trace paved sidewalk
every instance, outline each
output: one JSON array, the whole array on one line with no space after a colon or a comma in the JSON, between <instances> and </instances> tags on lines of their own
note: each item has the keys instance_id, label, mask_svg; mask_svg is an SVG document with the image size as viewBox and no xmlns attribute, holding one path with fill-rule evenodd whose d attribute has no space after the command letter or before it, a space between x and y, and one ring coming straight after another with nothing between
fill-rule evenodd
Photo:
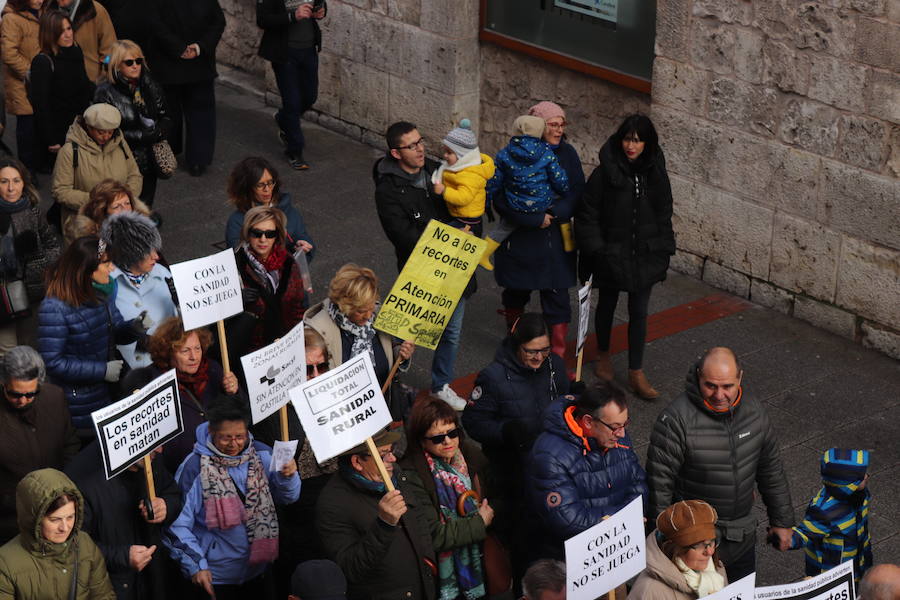
<instances>
[{"instance_id":1,"label":"paved sidewalk","mask_svg":"<svg viewBox=\"0 0 900 600\"><path fill-rule=\"evenodd\" d=\"M900 562L900 363L792 318L737 298L672 272L665 283L654 288L650 334L645 361L647 376L663 395L657 402L631 401L632 434L639 454L645 458L650 428L661 409L680 391L687 368L706 347L726 344L737 352L745 368L744 391L764 400L778 431L798 519L819 485L819 456L830 446L871 448L872 452L871 485L873 501L870 515L876 562ZM162 232L167 257L174 262L211 253L212 243L224 239L224 223L231 209L226 206L225 179L232 164L246 155L259 154L273 160L308 225L319 251L312 267L316 301L323 297L331 275L344 263L352 261L373 268L382 279L381 290L386 293L396 275L394 253L381 230L374 208L371 165L380 152L314 125L304 124L311 170L291 172L283 158L271 115L274 109L262 106L258 98L219 86L217 162L205 177L195 179L180 171L171 181L160 182L157 205L165 220ZM502 317L496 314L500 292L489 273L478 272L479 292L467 305L455 387L463 392L476 372L489 363L504 334ZM788 582L803 577L803 555L800 550L783 555L760 543L758 551L758 581L763 585ZM418 349L408 382L427 388L431 353ZM624 351L613 358L620 381L626 370ZM624 326L616 332L614 349L624 350ZM623 298L617 316L620 325L626 316ZM760 531L765 532L765 513L761 510ZM15 140L11 131L5 140Z\"/></svg>"}]
</instances>

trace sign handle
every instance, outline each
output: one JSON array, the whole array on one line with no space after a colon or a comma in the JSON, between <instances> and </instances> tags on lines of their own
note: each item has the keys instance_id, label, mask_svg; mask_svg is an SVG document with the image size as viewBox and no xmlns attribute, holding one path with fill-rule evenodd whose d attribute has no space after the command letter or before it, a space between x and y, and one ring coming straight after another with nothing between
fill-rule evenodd
<instances>
[{"instance_id":1,"label":"sign handle","mask_svg":"<svg viewBox=\"0 0 900 600\"><path fill-rule=\"evenodd\" d=\"M382 480L385 484L387 491L389 492L395 490L392 480L388 474L377 448L372 437L366 438L366 443L370 453L375 462Z\"/></svg>"},{"instance_id":2,"label":"sign handle","mask_svg":"<svg viewBox=\"0 0 900 600\"><path fill-rule=\"evenodd\" d=\"M382 388L382 395L386 394L395 376L402 361L398 356L394 361L394 363Z\"/></svg>"},{"instance_id":3,"label":"sign handle","mask_svg":"<svg viewBox=\"0 0 900 600\"><path fill-rule=\"evenodd\" d=\"M290 441L288 426L288 422L287 405L282 405L279 410L280 420L281 433L282 441Z\"/></svg>"},{"instance_id":4,"label":"sign handle","mask_svg":"<svg viewBox=\"0 0 900 600\"><path fill-rule=\"evenodd\" d=\"M152 466L150 454L148 454L143 457L143 462L149 500L152 503L156 496L155 493L155 487L152 469Z\"/></svg>"},{"instance_id":5,"label":"sign handle","mask_svg":"<svg viewBox=\"0 0 900 600\"><path fill-rule=\"evenodd\" d=\"M584 348L582 345L582 349L578 352L577 357L576 369L575 376L575 381L581 381L582 377L582 368L583 362Z\"/></svg>"},{"instance_id":6,"label":"sign handle","mask_svg":"<svg viewBox=\"0 0 900 600\"><path fill-rule=\"evenodd\" d=\"M222 364L225 373L231 372L228 355L227 342L225 333L224 320L217 320L217 328L220 345L220 352Z\"/></svg>"}]
</instances>

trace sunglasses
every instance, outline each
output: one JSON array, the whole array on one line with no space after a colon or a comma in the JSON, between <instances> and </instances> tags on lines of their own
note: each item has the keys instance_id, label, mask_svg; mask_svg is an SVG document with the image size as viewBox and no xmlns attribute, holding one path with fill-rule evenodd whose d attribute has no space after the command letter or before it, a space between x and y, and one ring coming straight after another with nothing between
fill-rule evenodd
<instances>
[{"instance_id":1,"label":"sunglasses","mask_svg":"<svg viewBox=\"0 0 900 600\"><path fill-rule=\"evenodd\" d=\"M135 65L135 64L139 65L139 66L143 64L144 60L141 56L137 58L133 59L126 59L122 60L122 63L126 66L130 67Z\"/></svg>"},{"instance_id":2,"label":"sunglasses","mask_svg":"<svg viewBox=\"0 0 900 600\"><path fill-rule=\"evenodd\" d=\"M328 363L326 362L310 365L306 365L307 378L312 378L317 375L324 373L328 370Z\"/></svg>"},{"instance_id":3,"label":"sunglasses","mask_svg":"<svg viewBox=\"0 0 900 600\"><path fill-rule=\"evenodd\" d=\"M9 398L13 399L22 398L33 399L40 393L40 389L30 392L18 392L10 390L4 387L4 392Z\"/></svg>"},{"instance_id":4,"label":"sunglasses","mask_svg":"<svg viewBox=\"0 0 900 600\"><path fill-rule=\"evenodd\" d=\"M446 438L455 439L459 437L460 433L459 427L447 432L448 433L423 438L426 440L436 445L442 444Z\"/></svg>"},{"instance_id":5,"label":"sunglasses","mask_svg":"<svg viewBox=\"0 0 900 600\"><path fill-rule=\"evenodd\" d=\"M250 236L256 238L260 238L275 239L277 236L277 230L263 230L252 228L249 231Z\"/></svg>"}]
</instances>

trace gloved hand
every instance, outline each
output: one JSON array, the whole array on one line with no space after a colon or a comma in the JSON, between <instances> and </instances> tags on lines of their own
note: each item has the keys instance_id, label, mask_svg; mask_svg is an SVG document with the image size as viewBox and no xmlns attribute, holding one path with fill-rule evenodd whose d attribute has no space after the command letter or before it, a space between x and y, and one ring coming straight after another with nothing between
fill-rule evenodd
<instances>
[{"instance_id":1,"label":"gloved hand","mask_svg":"<svg viewBox=\"0 0 900 600\"><path fill-rule=\"evenodd\" d=\"M113 360L106 363L106 372L104 378L106 382L114 383L118 381L120 377L124 362L123 360Z\"/></svg>"},{"instance_id":2,"label":"gloved hand","mask_svg":"<svg viewBox=\"0 0 900 600\"><path fill-rule=\"evenodd\" d=\"M138 317L138 321L141 327L144 331L148 331L156 322L151 318L146 310L145 310L140 313Z\"/></svg>"},{"instance_id":3,"label":"gloved hand","mask_svg":"<svg viewBox=\"0 0 900 600\"><path fill-rule=\"evenodd\" d=\"M179 306L177 292L175 287L173 278L165 278L165 281L174 304L178 308Z\"/></svg>"},{"instance_id":4,"label":"gloved hand","mask_svg":"<svg viewBox=\"0 0 900 600\"><path fill-rule=\"evenodd\" d=\"M533 437L528 426L521 420L516 419L509 421L502 426L502 435L504 443L512 447L526 449L533 443Z\"/></svg>"},{"instance_id":5,"label":"gloved hand","mask_svg":"<svg viewBox=\"0 0 900 600\"><path fill-rule=\"evenodd\" d=\"M244 287L241 291L242 296L242 300L245 307L252 305L256 303L260 296L259 291L254 288Z\"/></svg>"}]
</instances>

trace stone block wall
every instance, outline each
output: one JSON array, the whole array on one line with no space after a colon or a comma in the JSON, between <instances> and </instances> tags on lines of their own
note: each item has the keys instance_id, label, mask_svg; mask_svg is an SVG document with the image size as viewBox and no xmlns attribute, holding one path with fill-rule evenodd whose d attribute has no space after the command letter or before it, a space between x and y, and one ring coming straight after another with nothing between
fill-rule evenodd
<instances>
[{"instance_id":1,"label":"stone block wall","mask_svg":"<svg viewBox=\"0 0 900 600\"><path fill-rule=\"evenodd\" d=\"M834 0L827 2L792 0L659 0L651 111L665 149L673 187L678 253L672 266L724 288L900 358L900 9L894 0Z\"/></svg>"}]
</instances>

